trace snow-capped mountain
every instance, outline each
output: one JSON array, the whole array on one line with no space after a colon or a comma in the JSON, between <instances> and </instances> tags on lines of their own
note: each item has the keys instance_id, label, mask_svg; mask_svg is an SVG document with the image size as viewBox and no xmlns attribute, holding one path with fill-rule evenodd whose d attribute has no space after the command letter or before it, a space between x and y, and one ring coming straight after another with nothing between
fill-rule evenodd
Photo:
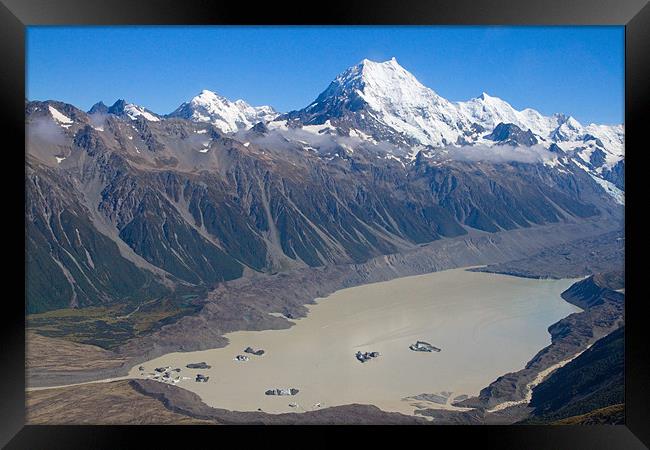
<instances>
[{"instance_id":1,"label":"snow-capped mountain","mask_svg":"<svg viewBox=\"0 0 650 450\"><path fill-rule=\"evenodd\" d=\"M124 103L89 114L69 104L52 100L26 102L27 217L30 233L27 250L37 283L29 300L41 308L104 305L107 298L132 299L137 295L153 298L166 285L211 287L253 271L274 273L280 270L364 262L382 255L396 255L435 240L460 237L476 229L489 234L539 226L579 227L570 232L579 235L595 223L618 227L622 220L623 192L591 168L606 159L599 137L585 136L575 157L553 142L554 160L528 163L512 157L537 152L541 138L517 125L500 123L493 130L475 131L481 140L492 144L447 149L423 148L412 161L392 153L396 145L373 141L369 128L348 129L349 136L318 134L317 129L338 127L343 133L342 123L333 115L321 125L303 125L302 130L272 122L231 134L220 133L207 123L178 118L149 121ZM472 237L448 248L462 252L476 242ZM506 255L498 239L489 247L499 259ZM456 151L478 154L479 158L444 158ZM48 299L53 285L66 287L53 302ZM481 160L485 154L504 154L504 158ZM439 104L448 108L450 103L440 99Z\"/></svg>"},{"instance_id":2,"label":"snow-capped mountain","mask_svg":"<svg viewBox=\"0 0 650 450\"><path fill-rule=\"evenodd\" d=\"M279 115L271 106L254 107L242 100L231 101L209 90L203 90L201 93L182 105L169 115L169 117L179 117L199 122L205 122L210 123L224 132L230 133L249 128L259 122L267 122Z\"/></svg>"},{"instance_id":3,"label":"snow-capped mountain","mask_svg":"<svg viewBox=\"0 0 650 450\"><path fill-rule=\"evenodd\" d=\"M548 148L554 143L569 156L576 156L591 170L605 177L624 159L624 126L595 125L582 126L575 118L561 114L546 116L530 108L519 111L503 100L485 93L466 102L451 102L424 85L393 58L385 62L376 62L365 59L341 74L308 107L279 116L272 125L280 126L284 123L318 132L333 128L339 134L359 136L378 141L388 141L403 149L400 156L413 158L417 152L412 151L419 146L439 147L473 145L491 145L507 143L522 145L540 144ZM513 133L520 137L513 140Z\"/></svg>"},{"instance_id":4,"label":"snow-capped mountain","mask_svg":"<svg viewBox=\"0 0 650 450\"><path fill-rule=\"evenodd\" d=\"M136 120L141 117L150 122L156 122L160 121L160 117L151 111L141 106L131 103L127 103L125 100L121 99L115 102L112 106L108 107L101 101L92 106L88 113L91 114L112 114L121 117Z\"/></svg>"},{"instance_id":5,"label":"snow-capped mountain","mask_svg":"<svg viewBox=\"0 0 650 450\"><path fill-rule=\"evenodd\" d=\"M134 104L126 104L124 108L124 112L133 120L134 120L141 116L145 119L149 121L156 122L160 120L157 116L144 108Z\"/></svg>"},{"instance_id":6,"label":"snow-capped mountain","mask_svg":"<svg viewBox=\"0 0 650 450\"><path fill-rule=\"evenodd\" d=\"M453 147L459 151L471 146L472 158L494 146L533 147L549 150L556 156L545 163L564 171L571 165L585 171L607 185L610 190L624 190L624 127L594 124L583 125L574 118L560 113L546 116L531 108L518 110L502 99L483 93L478 97L462 102L449 101L424 85L393 58L384 62L376 62L366 59L344 71L307 107L281 115L269 106L254 107L242 100L232 101L206 89L168 115L157 115L143 107L121 100L109 107L99 102L88 113L112 114L130 120L142 118L151 123L170 118L182 118L194 122L209 123L223 132L233 135L244 133L261 123L265 130L284 132L284 140L330 157L329 151L339 152L329 143L318 148L323 134L354 137L343 144L344 151L354 151L355 142L375 146L374 150L384 157L397 159L404 163L415 160L420 151L429 156Z\"/></svg>"},{"instance_id":7,"label":"snow-capped mountain","mask_svg":"<svg viewBox=\"0 0 650 450\"><path fill-rule=\"evenodd\" d=\"M342 129L358 129L380 141L387 140L397 144L410 145L417 144L439 146L453 144L459 135L459 130L468 129L471 124L466 122L455 105L422 84L393 59L383 63L377 63L366 59L339 75L315 101L304 109L286 114L280 118L308 125L322 125L329 119L333 125Z\"/></svg>"}]
</instances>

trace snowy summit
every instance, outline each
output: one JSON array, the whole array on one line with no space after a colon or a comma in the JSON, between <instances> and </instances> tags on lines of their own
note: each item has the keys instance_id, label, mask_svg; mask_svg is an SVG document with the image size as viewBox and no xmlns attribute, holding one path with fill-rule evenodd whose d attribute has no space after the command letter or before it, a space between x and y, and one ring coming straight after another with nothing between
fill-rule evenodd
<instances>
[{"instance_id":1,"label":"snowy summit","mask_svg":"<svg viewBox=\"0 0 650 450\"><path fill-rule=\"evenodd\" d=\"M188 102L184 103L176 110L170 114L170 117L180 117L194 121L210 123L224 132L229 133L248 128L259 122L265 122L274 119L278 114L271 106L264 106L254 107L242 100L237 100L233 102L209 90L203 90L201 93L193 98Z\"/></svg>"}]
</instances>

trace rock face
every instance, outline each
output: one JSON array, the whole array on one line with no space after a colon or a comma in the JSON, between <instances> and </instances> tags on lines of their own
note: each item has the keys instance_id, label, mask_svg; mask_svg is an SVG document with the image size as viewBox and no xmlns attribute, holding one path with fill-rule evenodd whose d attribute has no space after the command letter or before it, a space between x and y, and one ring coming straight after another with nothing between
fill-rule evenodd
<instances>
[{"instance_id":1,"label":"rock face","mask_svg":"<svg viewBox=\"0 0 650 450\"><path fill-rule=\"evenodd\" d=\"M583 280L572 285L569 289L562 293L562 298L584 309L603 304L608 301L621 301L621 294L615 291L624 288L624 279L625 275L624 271L612 271L593 275Z\"/></svg>"},{"instance_id":2,"label":"rock face","mask_svg":"<svg viewBox=\"0 0 650 450\"><path fill-rule=\"evenodd\" d=\"M515 124L509 124L499 123L491 133L485 136L485 138L497 142L515 147L520 145L529 147L538 143L538 140L530 130L524 131Z\"/></svg>"},{"instance_id":3,"label":"rock face","mask_svg":"<svg viewBox=\"0 0 650 450\"><path fill-rule=\"evenodd\" d=\"M89 115L99 114L106 115L104 114L109 114L109 108L101 101L92 106L90 110L88 112Z\"/></svg>"},{"instance_id":4,"label":"rock face","mask_svg":"<svg viewBox=\"0 0 650 450\"><path fill-rule=\"evenodd\" d=\"M621 160L616 163L613 167L603 169L602 173L604 179L612 183L619 189L623 191L625 190L625 161Z\"/></svg>"}]
</instances>

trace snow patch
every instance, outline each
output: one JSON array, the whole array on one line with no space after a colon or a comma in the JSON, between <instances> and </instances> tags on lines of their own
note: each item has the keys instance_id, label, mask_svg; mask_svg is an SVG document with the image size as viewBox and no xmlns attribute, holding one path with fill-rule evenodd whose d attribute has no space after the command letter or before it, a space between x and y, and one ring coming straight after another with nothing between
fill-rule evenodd
<instances>
[{"instance_id":1,"label":"snow patch","mask_svg":"<svg viewBox=\"0 0 650 450\"><path fill-rule=\"evenodd\" d=\"M66 116L56 109L50 105L48 105L49 111L55 121L59 123L62 127L67 129L68 128L74 123L73 120Z\"/></svg>"},{"instance_id":2,"label":"snow patch","mask_svg":"<svg viewBox=\"0 0 650 450\"><path fill-rule=\"evenodd\" d=\"M625 193L614 185L614 184L608 181L598 177L592 174L589 175L619 204L624 205L625 197Z\"/></svg>"},{"instance_id":3,"label":"snow patch","mask_svg":"<svg viewBox=\"0 0 650 450\"><path fill-rule=\"evenodd\" d=\"M134 104L127 104L124 108L124 110L129 117L133 120L137 120L137 117L141 116L145 119L152 122L156 122L160 121L160 119L147 111L143 108Z\"/></svg>"}]
</instances>

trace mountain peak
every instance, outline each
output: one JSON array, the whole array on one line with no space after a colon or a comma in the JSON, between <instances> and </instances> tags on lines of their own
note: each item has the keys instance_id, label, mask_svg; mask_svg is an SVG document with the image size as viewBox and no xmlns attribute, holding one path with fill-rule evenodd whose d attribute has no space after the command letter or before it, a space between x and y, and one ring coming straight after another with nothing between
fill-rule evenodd
<instances>
[{"instance_id":1,"label":"mountain peak","mask_svg":"<svg viewBox=\"0 0 650 450\"><path fill-rule=\"evenodd\" d=\"M232 101L208 89L203 89L199 94L192 98L189 102L185 102L168 116L173 117L180 117L194 121L211 123L225 133L229 133L248 128L261 121L269 121L278 115L271 106L253 107L243 100Z\"/></svg>"},{"instance_id":2,"label":"mountain peak","mask_svg":"<svg viewBox=\"0 0 650 450\"><path fill-rule=\"evenodd\" d=\"M391 57L389 60L383 61L376 61L365 58L357 65L364 66L380 66L398 68L396 67L403 68L397 61L395 57Z\"/></svg>"},{"instance_id":3,"label":"mountain peak","mask_svg":"<svg viewBox=\"0 0 650 450\"><path fill-rule=\"evenodd\" d=\"M116 115L121 115L124 111L124 109L127 104L127 102L123 99L118 99L113 105L108 108L108 113L110 113Z\"/></svg>"},{"instance_id":4,"label":"mountain peak","mask_svg":"<svg viewBox=\"0 0 650 450\"><path fill-rule=\"evenodd\" d=\"M434 91L426 87L412 74L399 64L394 56L389 60L382 62L378 62L367 59L362 60L359 64L348 69L337 77L332 84L340 86L338 90L343 92L347 96L359 95L371 108L377 110L381 109L389 104L395 106L401 104L408 108L433 101L441 100Z\"/></svg>"},{"instance_id":5,"label":"mountain peak","mask_svg":"<svg viewBox=\"0 0 650 450\"><path fill-rule=\"evenodd\" d=\"M200 91L200 92L197 96L193 97L191 101L196 102L203 100L204 101L212 101L217 100L217 99L221 101L226 100L225 97L222 96L213 91L206 89L204 89Z\"/></svg>"},{"instance_id":6,"label":"mountain peak","mask_svg":"<svg viewBox=\"0 0 650 450\"><path fill-rule=\"evenodd\" d=\"M357 130L376 141L387 141L402 148L406 154L412 154L413 147L419 145L438 147L453 145L470 145L509 141L515 144L528 146L549 140L576 141L584 134L586 129L570 116L556 115L549 117L529 108L519 111L503 99L484 92L468 101L452 102L442 97L421 82L393 58L383 61L374 61L366 58L339 74L319 96L305 108L283 115L278 119L291 121L293 125L311 126L329 124L346 136L351 130ZM592 127L598 137L622 154L622 130L608 128L602 130Z\"/></svg>"},{"instance_id":7,"label":"mountain peak","mask_svg":"<svg viewBox=\"0 0 650 450\"><path fill-rule=\"evenodd\" d=\"M482 92L479 96L472 100L478 102L484 105L488 105L499 108L514 109L509 103L502 99L498 97L490 95L486 92Z\"/></svg>"},{"instance_id":8,"label":"mountain peak","mask_svg":"<svg viewBox=\"0 0 650 450\"><path fill-rule=\"evenodd\" d=\"M437 123L446 121L455 124L459 119L454 105L440 96L417 80L415 76L399 64L395 58L382 62L378 62L366 59L339 74L329 86L307 108L284 115L283 119L298 120L305 125L320 125L333 118L342 126L350 128L360 128L367 134L378 140L389 140L395 143L408 145L420 143L435 145L444 145L454 142L456 136L447 129L456 125L443 124L444 130L438 131Z\"/></svg>"},{"instance_id":9,"label":"mountain peak","mask_svg":"<svg viewBox=\"0 0 650 450\"><path fill-rule=\"evenodd\" d=\"M146 120L152 122L156 122L160 120L157 116L145 108L131 103L127 103L124 99L118 99L114 104L107 109L107 113L133 120L136 120L140 115Z\"/></svg>"},{"instance_id":10,"label":"mountain peak","mask_svg":"<svg viewBox=\"0 0 650 450\"><path fill-rule=\"evenodd\" d=\"M523 130L515 124L509 123L499 123L494 129L492 133L486 136L484 138L503 144L514 146L527 146L529 147L538 143L538 141L534 135L530 130Z\"/></svg>"},{"instance_id":11,"label":"mountain peak","mask_svg":"<svg viewBox=\"0 0 650 450\"><path fill-rule=\"evenodd\" d=\"M107 114L109 109L103 102L104 101L99 101L92 106L88 112L88 114Z\"/></svg>"},{"instance_id":12,"label":"mountain peak","mask_svg":"<svg viewBox=\"0 0 650 450\"><path fill-rule=\"evenodd\" d=\"M367 59L362 60L357 66L349 69L343 74L350 72L355 75L357 75L355 68L359 68L358 73L364 80L377 83L396 82L407 82L416 84L421 86L421 84L414 76L398 63L395 57L390 58L392 59L382 62L378 62Z\"/></svg>"},{"instance_id":13,"label":"mountain peak","mask_svg":"<svg viewBox=\"0 0 650 450\"><path fill-rule=\"evenodd\" d=\"M395 57L390 58L392 59L381 62L375 61L365 58L357 64L350 67L336 77L333 83L338 83L342 85L351 86L360 83L372 83L376 84L390 81L394 82L399 80L413 82L420 84L413 75L401 66L397 61Z\"/></svg>"}]
</instances>

